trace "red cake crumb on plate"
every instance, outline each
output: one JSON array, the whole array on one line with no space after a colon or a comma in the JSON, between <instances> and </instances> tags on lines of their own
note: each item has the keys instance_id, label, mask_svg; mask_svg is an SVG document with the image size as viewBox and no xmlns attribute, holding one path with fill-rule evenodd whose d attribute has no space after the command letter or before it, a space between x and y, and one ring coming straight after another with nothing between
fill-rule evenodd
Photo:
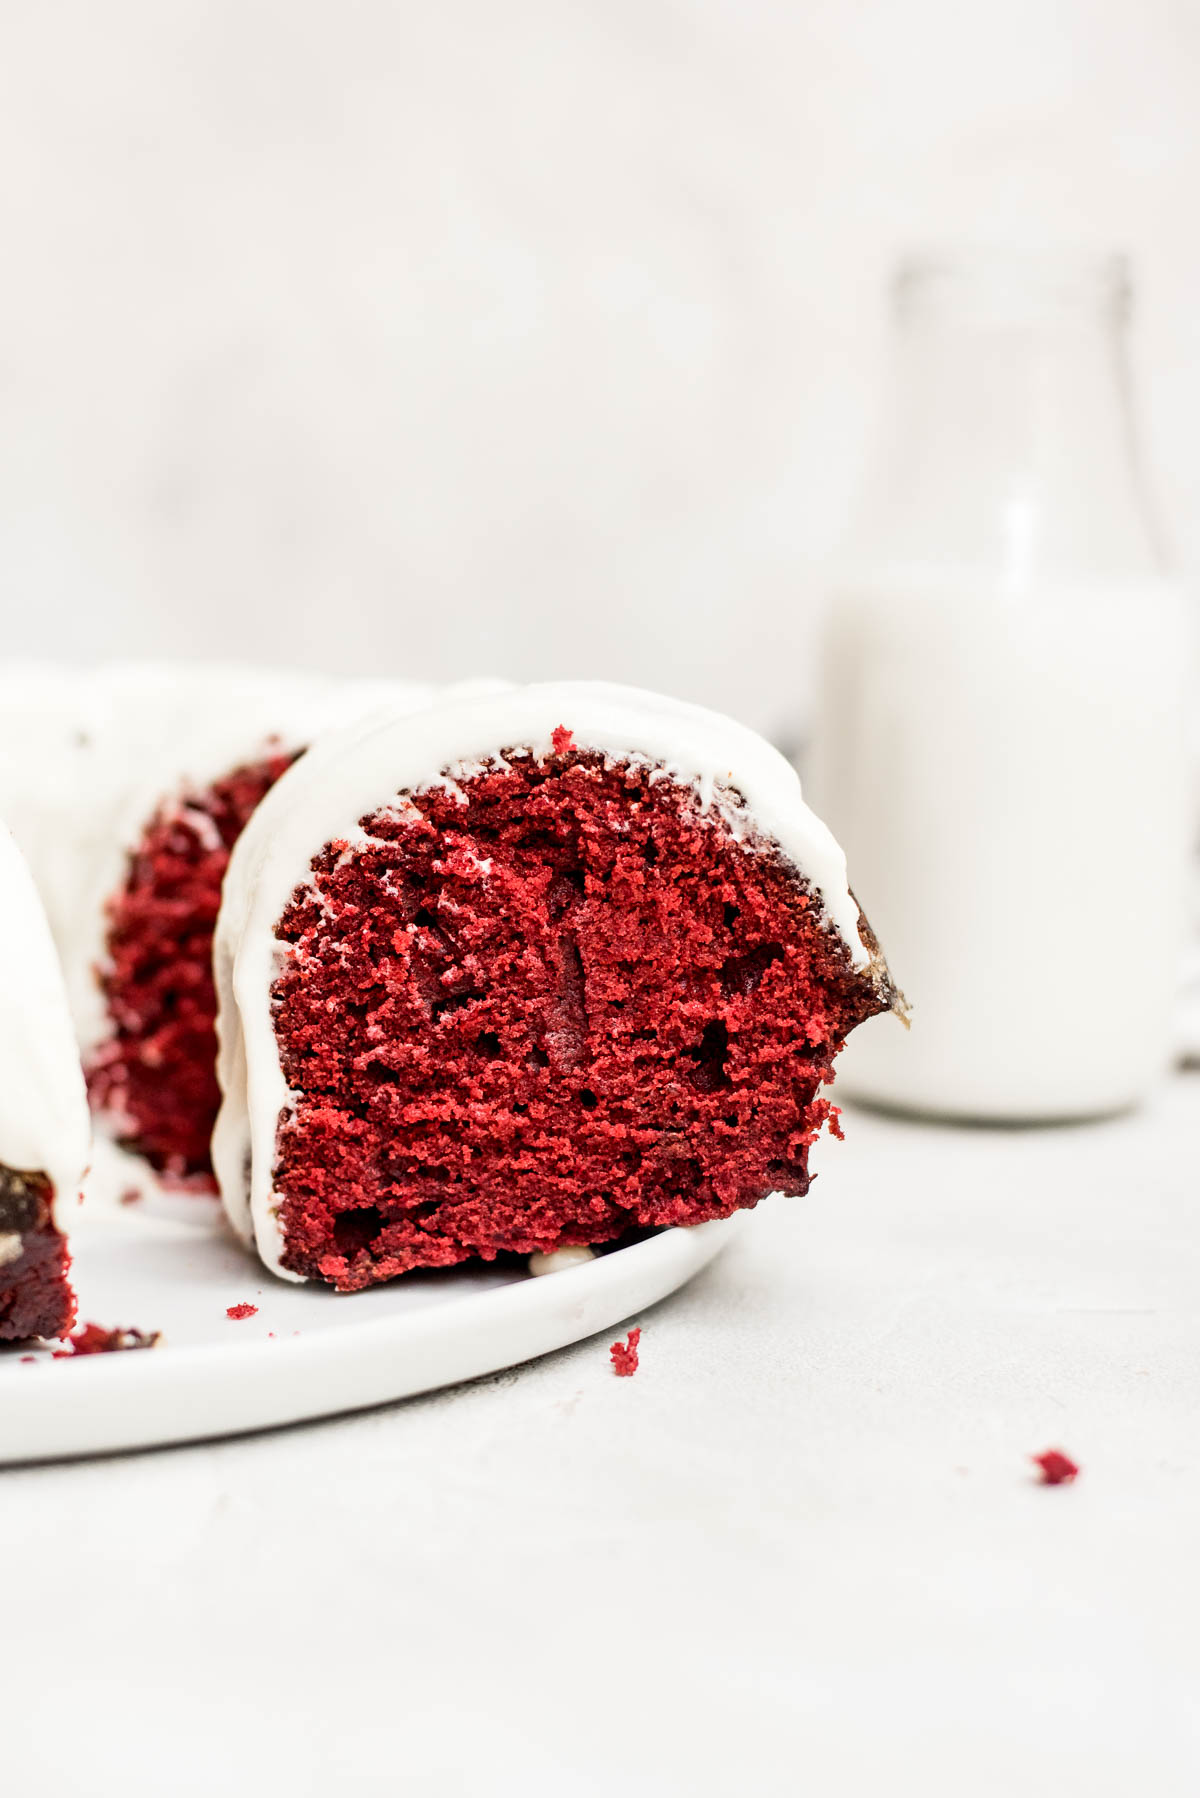
<instances>
[{"instance_id":1,"label":"red cake crumb on plate","mask_svg":"<svg viewBox=\"0 0 1200 1798\"><path fill-rule=\"evenodd\" d=\"M67 1340L67 1346L54 1352L54 1358L73 1358L79 1356L153 1348L161 1342L161 1333L122 1328L108 1329L94 1323L84 1323Z\"/></svg>"},{"instance_id":2,"label":"red cake crumb on plate","mask_svg":"<svg viewBox=\"0 0 1200 1798\"><path fill-rule=\"evenodd\" d=\"M639 1364L639 1347L641 1332L640 1326L630 1330L626 1343L616 1342L611 1346L610 1353L614 1373L620 1377L630 1377L637 1371Z\"/></svg>"},{"instance_id":3,"label":"red cake crumb on plate","mask_svg":"<svg viewBox=\"0 0 1200 1798\"><path fill-rule=\"evenodd\" d=\"M1040 1470L1040 1483L1046 1485L1056 1485L1074 1482L1081 1471L1080 1467L1061 1450L1052 1449L1030 1457L1032 1461Z\"/></svg>"},{"instance_id":4,"label":"red cake crumb on plate","mask_svg":"<svg viewBox=\"0 0 1200 1798\"><path fill-rule=\"evenodd\" d=\"M258 1307L248 1302L241 1302L228 1307L226 1313L227 1317L232 1320L242 1320L247 1319L258 1314Z\"/></svg>"},{"instance_id":5,"label":"red cake crumb on plate","mask_svg":"<svg viewBox=\"0 0 1200 1798\"><path fill-rule=\"evenodd\" d=\"M215 994L212 972L212 941L229 854L252 812L295 757L281 753L238 769L210 787L162 805L129 859L125 883L110 901L103 991L114 1032L91 1057L87 1072L91 1105L115 1119L121 1145L143 1155L159 1173L201 1190L213 1191L209 1144L220 1098L216 1077Z\"/></svg>"}]
</instances>

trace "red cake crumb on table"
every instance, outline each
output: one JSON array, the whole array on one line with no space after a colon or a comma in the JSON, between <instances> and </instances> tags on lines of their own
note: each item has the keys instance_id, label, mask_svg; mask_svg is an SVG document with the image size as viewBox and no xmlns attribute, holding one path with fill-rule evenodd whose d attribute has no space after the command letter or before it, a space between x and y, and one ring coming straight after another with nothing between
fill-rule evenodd
<instances>
[{"instance_id":1,"label":"red cake crumb on table","mask_svg":"<svg viewBox=\"0 0 1200 1798\"><path fill-rule=\"evenodd\" d=\"M848 1030L889 1003L853 964L799 875L768 843L744 843L690 788L588 750L564 751L565 725L545 759L509 750L504 760L362 818L365 838L346 848L327 843L275 929L287 952L271 995L282 1072L294 1099L280 1121L275 1172L287 1269L353 1291L417 1268L615 1241L630 1231L697 1223L752 1206L772 1191L801 1196L809 1189L808 1150L824 1127L838 1128L836 1108L822 1094Z\"/></svg>"},{"instance_id":2,"label":"red cake crumb on table","mask_svg":"<svg viewBox=\"0 0 1200 1798\"><path fill-rule=\"evenodd\" d=\"M67 1346L54 1352L53 1358L73 1358L79 1356L153 1348L161 1342L161 1333L122 1328L108 1329L94 1323L84 1323L67 1340Z\"/></svg>"},{"instance_id":3,"label":"red cake crumb on table","mask_svg":"<svg viewBox=\"0 0 1200 1798\"><path fill-rule=\"evenodd\" d=\"M1073 1482L1081 1471L1080 1467L1061 1450L1053 1449L1030 1457L1041 1473L1040 1483L1046 1485L1056 1485Z\"/></svg>"},{"instance_id":4,"label":"red cake crumb on table","mask_svg":"<svg viewBox=\"0 0 1200 1798\"><path fill-rule=\"evenodd\" d=\"M258 1307L246 1302L242 1302L228 1307L226 1313L227 1317L233 1320L243 1320L258 1314Z\"/></svg>"},{"instance_id":5,"label":"red cake crumb on table","mask_svg":"<svg viewBox=\"0 0 1200 1798\"><path fill-rule=\"evenodd\" d=\"M638 1347L641 1335L641 1327L635 1327L630 1331L626 1343L617 1342L611 1346L610 1353L614 1373L620 1377L630 1377L637 1371L639 1364L639 1352Z\"/></svg>"},{"instance_id":6,"label":"red cake crumb on table","mask_svg":"<svg viewBox=\"0 0 1200 1798\"><path fill-rule=\"evenodd\" d=\"M115 1032L93 1055L86 1070L92 1107L113 1117L122 1145L144 1155L162 1175L213 1190L209 1145L220 1097L216 1078L215 993L211 964L213 936L224 876L234 843L262 798L296 757L278 753L237 770L208 788L162 805L129 858L125 883L109 902L103 992Z\"/></svg>"}]
</instances>

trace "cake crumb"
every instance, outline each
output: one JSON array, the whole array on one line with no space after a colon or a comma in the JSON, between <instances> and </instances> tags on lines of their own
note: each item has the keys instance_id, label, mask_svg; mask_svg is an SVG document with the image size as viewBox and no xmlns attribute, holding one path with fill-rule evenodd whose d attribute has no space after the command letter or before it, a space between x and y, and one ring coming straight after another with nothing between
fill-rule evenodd
<instances>
[{"instance_id":1,"label":"cake crumb","mask_svg":"<svg viewBox=\"0 0 1200 1798\"><path fill-rule=\"evenodd\" d=\"M21 1363L26 1364L36 1363L37 1357L31 1354L23 1355L20 1358Z\"/></svg>"},{"instance_id":2,"label":"cake crumb","mask_svg":"<svg viewBox=\"0 0 1200 1798\"><path fill-rule=\"evenodd\" d=\"M1046 1485L1056 1485L1073 1482L1081 1471L1080 1467L1061 1450L1053 1449L1029 1457L1040 1470L1040 1483Z\"/></svg>"},{"instance_id":3,"label":"cake crumb","mask_svg":"<svg viewBox=\"0 0 1200 1798\"><path fill-rule=\"evenodd\" d=\"M84 1323L65 1339L66 1346L53 1352L53 1358L72 1358L77 1356L154 1348L161 1342L161 1331L147 1332L131 1328L107 1329L95 1323Z\"/></svg>"},{"instance_id":4,"label":"cake crumb","mask_svg":"<svg viewBox=\"0 0 1200 1798\"><path fill-rule=\"evenodd\" d=\"M258 1314L258 1307L248 1302L243 1302L228 1307L226 1313L227 1317L233 1320L243 1320Z\"/></svg>"},{"instance_id":5,"label":"cake crumb","mask_svg":"<svg viewBox=\"0 0 1200 1798\"><path fill-rule=\"evenodd\" d=\"M565 754L571 752L576 747L572 731L564 725L560 725L553 730L551 737L552 746L556 754Z\"/></svg>"},{"instance_id":6,"label":"cake crumb","mask_svg":"<svg viewBox=\"0 0 1200 1798\"><path fill-rule=\"evenodd\" d=\"M626 1343L617 1342L611 1345L610 1352L614 1373L619 1377L630 1377L637 1371L639 1364L639 1352L638 1347L641 1335L640 1326L630 1330Z\"/></svg>"},{"instance_id":7,"label":"cake crumb","mask_svg":"<svg viewBox=\"0 0 1200 1798\"><path fill-rule=\"evenodd\" d=\"M140 1202L144 1195L141 1189L135 1186L128 1186L119 1194L119 1203L123 1206L128 1206Z\"/></svg>"}]
</instances>

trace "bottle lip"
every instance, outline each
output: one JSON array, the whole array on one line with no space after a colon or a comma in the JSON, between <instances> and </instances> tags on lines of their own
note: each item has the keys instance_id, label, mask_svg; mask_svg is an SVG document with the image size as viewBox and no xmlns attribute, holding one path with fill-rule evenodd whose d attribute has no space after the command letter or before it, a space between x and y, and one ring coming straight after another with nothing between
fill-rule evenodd
<instances>
[{"instance_id":1,"label":"bottle lip","mask_svg":"<svg viewBox=\"0 0 1200 1798\"><path fill-rule=\"evenodd\" d=\"M914 249L897 258L891 285L893 308L898 317L934 316L983 322L1016 324L1089 313L1120 324L1128 318L1132 304L1133 282L1131 258L1126 252L1065 247L965 243Z\"/></svg>"}]
</instances>

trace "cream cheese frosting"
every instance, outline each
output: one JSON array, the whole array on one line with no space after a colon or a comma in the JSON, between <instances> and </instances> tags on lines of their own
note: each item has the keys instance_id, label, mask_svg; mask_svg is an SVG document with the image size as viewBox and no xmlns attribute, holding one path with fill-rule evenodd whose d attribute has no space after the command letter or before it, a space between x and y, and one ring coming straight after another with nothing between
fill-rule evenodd
<instances>
[{"instance_id":1,"label":"cream cheese frosting","mask_svg":"<svg viewBox=\"0 0 1200 1798\"><path fill-rule=\"evenodd\" d=\"M233 664L111 663L87 671L49 664L9 664L0 671L0 807L31 866L58 945L77 1036L85 1056L111 1032L102 987L107 929L106 904L124 882L129 856L163 803L186 806L187 794L269 754L304 750L322 733L385 704L400 709L429 702L433 688L397 681L333 678L293 671L272 671Z\"/></svg>"},{"instance_id":2,"label":"cream cheese frosting","mask_svg":"<svg viewBox=\"0 0 1200 1798\"><path fill-rule=\"evenodd\" d=\"M26 862L8 828L0 824L0 986L5 998L5 1027L0 1032L0 1163L23 1172L44 1172L53 1184L56 1219L62 1229L69 1220L68 1206L79 1193L90 1156L90 1121L79 1055L72 1028L62 974L46 915Z\"/></svg>"},{"instance_id":3,"label":"cream cheese frosting","mask_svg":"<svg viewBox=\"0 0 1200 1798\"><path fill-rule=\"evenodd\" d=\"M122 886L129 855L163 803L186 806L188 791L201 790L240 767L276 752L299 753L326 731L386 702L401 707L427 703L432 689L399 682L336 680L305 674L219 666L130 665L101 671L103 718L93 729L91 792L99 801L99 829L77 833L79 874L73 912L64 917L64 963L77 1034L85 1055L110 1032L102 988L107 928L106 903Z\"/></svg>"},{"instance_id":4,"label":"cream cheese frosting","mask_svg":"<svg viewBox=\"0 0 1200 1798\"><path fill-rule=\"evenodd\" d=\"M271 1019L271 993L285 949L274 933L293 893L309 879L312 860L330 841L367 841L360 820L402 802L398 796L453 784L512 752L549 755L559 726L571 731L575 745L694 789L700 806L752 851L766 847L782 852L818 896L826 926L842 938L853 965L885 983L886 974L848 886L844 855L825 825L805 806L797 773L777 751L746 727L702 708L639 690L601 683L563 681L459 697L442 694L434 707L400 716L388 710L333 731L274 785L239 839L230 862L215 943L222 1106L213 1142L213 1159L226 1208L236 1229L273 1271L293 1281L301 1277L284 1268L273 1176L277 1127L290 1102Z\"/></svg>"}]
</instances>

